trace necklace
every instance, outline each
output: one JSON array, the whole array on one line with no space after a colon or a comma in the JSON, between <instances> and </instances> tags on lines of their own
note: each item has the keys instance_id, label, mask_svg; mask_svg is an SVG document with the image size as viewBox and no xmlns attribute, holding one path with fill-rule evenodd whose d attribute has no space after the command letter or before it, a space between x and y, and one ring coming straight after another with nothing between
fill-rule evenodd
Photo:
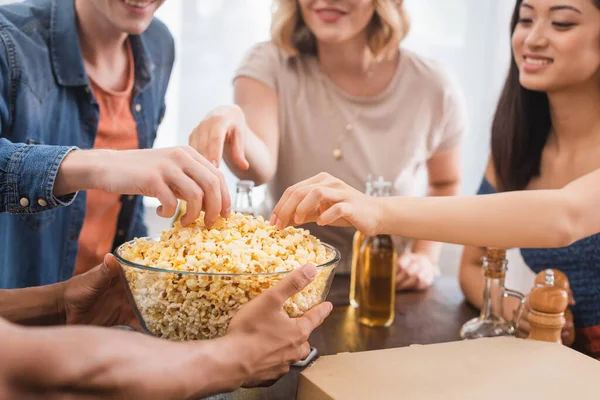
<instances>
[{"instance_id":1,"label":"necklace","mask_svg":"<svg viewBox=\"0 0 600 400\"><path fill-rule=\"evenodd\" d=\"M342 129L336 139L336 143L332 153L333 158L337 161L341 161L343 159L344 155L342 148L342 144L347 134L353 131L357 120L362 111L362 107L358 106L354 108L354 109L351 115L351 119L345 123L344 129ZM332 109L333 101L331 97L325 81L325 74L319 67L321 84L326 95L328 110L328 122L331 133L334 131L332 123L334 118ZM367 81L370 81L372 74L372 63L369 63L366 72ZM367 84L364 84L365 87L359 97L363 97L366 90ZM342 115L341 109L338 105L338 109Z\"/></svg>"}]
</instances>

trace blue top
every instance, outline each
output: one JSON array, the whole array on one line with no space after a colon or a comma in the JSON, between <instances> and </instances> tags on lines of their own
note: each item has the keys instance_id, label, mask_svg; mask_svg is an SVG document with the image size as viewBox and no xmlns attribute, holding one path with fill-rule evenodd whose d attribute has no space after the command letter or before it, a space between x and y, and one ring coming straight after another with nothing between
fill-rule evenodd
<instances>
[{"instance_id":1,"label":"blue top","mask_svg":"<svg viewBox=\"0 0 600 400\"><path fill-rule=\"evenodd\" d=\"M600 234L596 234L575 242L569 246L561 248L530 249L524 248L520 250L525 262L536 274L548 268L557 269L565 273L569 280L571 288L576 304L572 308L575 327L580 329L600 326ZM477 194L489 194L496 193L495 188L484 178ZM598 327L593 335L596 342L595 349L599 346ZM550 214L547 218L553 218ZM586 332L592 332L588 328Z\"/></svg>"},{"instance_id":2,"label":"blue top","mask_svg":"<svg viewBox=\"0 0 600 400\"><path fill-rule=\"evenodd\" d=\"M0 288L13 288L54 283L72 277L78 248L78 239L84 218L86 202L85 192L57 199L53 194L53 187L59 165L67 153L75 148L92 148L97 132L99 109L90 87L80 51L73 0L32 0L0 7ZM174 43L168 30L159 20L154 20L143 34L129 37L135 61L135 79L131 108L136 121L140 148L151 148L165 110L164 99L174 59ZM115 245L145 234L141 196L123 196Z\"/></svg>"}]
</instances>

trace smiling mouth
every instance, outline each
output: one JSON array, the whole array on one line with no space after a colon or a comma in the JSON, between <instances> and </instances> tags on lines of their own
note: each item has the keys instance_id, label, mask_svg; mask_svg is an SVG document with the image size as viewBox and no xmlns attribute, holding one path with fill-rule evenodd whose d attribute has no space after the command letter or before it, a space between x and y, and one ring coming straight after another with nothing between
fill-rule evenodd
<instances>
[{"instance_id":1,"label":"smiling mouth","mask_svg":"<svg viewBox=\"0 0 600 400\"><path fill-rule=\"evenodd\" d=\"M158 0L122 0L124 3L132 7L138 8L142 9L147 7L153 3L154 3Z\"/></svg>"},{"instance_id":2,"label":"smiling mouth","mask_svg":"<svg viewBox=\"0 0 600 400\"><path fill-rule=\"evenodd\" d=\"M535 66L548 65L553 63L553 60L549 58L541 57L524 56L524 60L525 64Z\"/></svg>"}]
</instances>

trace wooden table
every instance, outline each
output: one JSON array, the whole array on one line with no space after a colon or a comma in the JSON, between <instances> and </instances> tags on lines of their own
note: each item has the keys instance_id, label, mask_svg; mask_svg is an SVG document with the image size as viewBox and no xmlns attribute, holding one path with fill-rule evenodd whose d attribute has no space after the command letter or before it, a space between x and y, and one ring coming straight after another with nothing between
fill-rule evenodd
<instances>
[{"instance_id":1,"label":"wooden table","mask_svg":"<svg viewBox=\"0 0 600 400\"><path fill-rule=\"evenodd\" d=\"M465 302L456 277L440 277L429 290L422 292L398 293L396 297L396 312L394 324L388 328L370 328L360 325L357 320L355 309L348 305L349 280L347 276L340 275L335 277L328 299L335 305L331 314L320 327L312 333L309 343L318 349L320 355L327 355L345 352L352 352L402 347L414 344L429 344L459 340L459 331L463 323L477 315L477 311ZM285 400L295 399L300 368L293 368L290 372L271 387L239 390L233 393L211 397L215 400L248 400L252 399Z\"/></svg>"}]
</instances>

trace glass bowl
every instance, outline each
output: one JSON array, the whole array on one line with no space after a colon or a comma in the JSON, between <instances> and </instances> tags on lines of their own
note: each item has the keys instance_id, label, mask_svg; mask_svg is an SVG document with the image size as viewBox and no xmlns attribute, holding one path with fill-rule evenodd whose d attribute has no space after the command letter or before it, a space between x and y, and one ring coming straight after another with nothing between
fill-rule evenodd
<instances>
[{"instance_id":1,"label":"glass bowl","mask_svg":"<svg viewBox=\"0 0 600 400\"><path fill-rule=\"evenodd\" d=\"M134 242L130 242L122 245L116 249L115 254L127 282L128 294L138 320L146 332L158 337L174 340L189 340L208 339L222 336L226 333L230 321L240 307L284 278L291 271L263 273L211 273L180 271L141 265L124 259L121 253L123 247ZM299 293L286 301L283 309L292 317L297 317L325 300L329 292L334 275L334 271L340 260L340 252L332 246L322 243L332 258L327 263L317 266L318 274L312 283ZM149 240L159 240L156 238L145 238Z\"/></svg>"}]
</instances>

